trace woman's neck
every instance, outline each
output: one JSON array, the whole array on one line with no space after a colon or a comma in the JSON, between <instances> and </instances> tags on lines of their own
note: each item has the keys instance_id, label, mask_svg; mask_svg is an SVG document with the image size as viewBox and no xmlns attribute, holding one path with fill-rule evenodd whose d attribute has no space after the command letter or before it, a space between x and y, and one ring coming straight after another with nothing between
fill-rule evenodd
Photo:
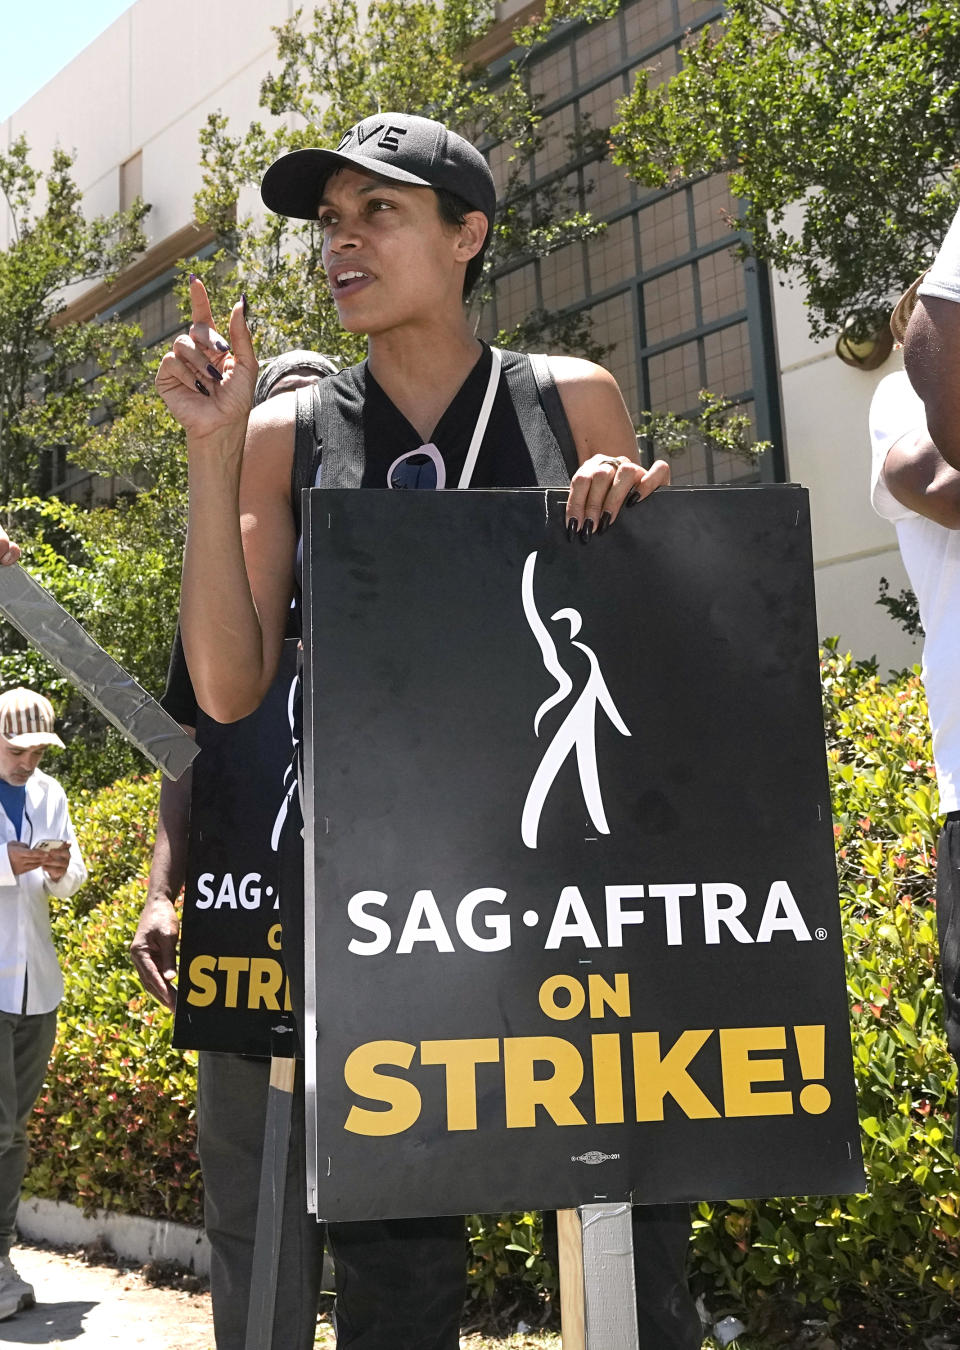
<instances>
[{"instance_id":1,"label":"woman's neck","mask_svg":"<svg viewBox=\"0 0 960 1350\"><path fill-rule=\"evenodd\" d=\"M411 332L407 330L371 335L368 342L368 367L379 385L427 443L430 439L438 422L478 360L483 347L464 320L455 330L448 325Z\"/></svg>"}]
</instances>

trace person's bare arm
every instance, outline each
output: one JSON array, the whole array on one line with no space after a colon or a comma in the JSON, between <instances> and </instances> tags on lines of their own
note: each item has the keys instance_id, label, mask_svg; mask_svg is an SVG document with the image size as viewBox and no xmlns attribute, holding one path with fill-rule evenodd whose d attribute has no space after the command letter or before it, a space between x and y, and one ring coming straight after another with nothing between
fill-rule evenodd
<instances>
[{"instance_id":1,"label":"person's bare arm","mask_svg":"<svg viewBox=\"0 0 960 1350\"><path fill-rule=\"evenodd\" d=\"M176 991L174 986L179 925L174 902L185 884L193 769L188 769L177 782L162 779L155 842L145 901L130 949L131 957L146 991L171 1010L175 1007ZM192 728L184 727L188 734L194 735Z\"/></svg>"},{"instance_id":2,"label":"person's bare arm","mask_svg":"<svg viewBox=\"0 0 960 1350\"><path fill-rule=\"evenodd\" d=\"M920 296L909 324L904 345L905 366L911 383L924 402L929 433L943 460L955 469L960 470L960 303L932 296Z\"/></svg>"},{"instance_id":3,"label":"person's bare arm","mask_svg":"<svg viewBox=\"0 0 960 1350\"><path fill-rule=\"evenodd\" d=\"M294 436L294 395L281 396L250 413L257 365L241 304L234 307L230 320L231 352L213 328L209 302L201 282L191 282L193 320L189 335L178 337L158 370L157 387L168 407L186 431L189 469L189 512L181 597L181 629L183 644L198 702L208 714L225 723L252 713L263 698L277 669L292 589L295 542L289 495L290 470Z\"/></svg>"},{"instance_id":4,"label":"person's bare arm","mask_svg":"<svg viewBox=\"0 0 960 1350\"><path fill-rule=\"evenodd\" d=\"M667 462L659 460L647 469L639 461L635 431L615 377L598 365L575 357L552 357L551 366L577 448L580 468L572 480L566 511L567 529L571 535L578 529L584 542L593 533L603 533L616 519L624 504L634 504L671 480Z\"/></svg>"},{"instance_id":5,"label":"person's bare arm","mask_svg":"<svg viewBox=\"0 0 960 1350\"><path fill-rule=\"evenodd\" d=\"M925 430L916 430L900 438L891 448L884 461L883 480L891 494L903 505L948 529L960 529L960 472L945 461L930 435Z\"/></svg>"}]
</instances>

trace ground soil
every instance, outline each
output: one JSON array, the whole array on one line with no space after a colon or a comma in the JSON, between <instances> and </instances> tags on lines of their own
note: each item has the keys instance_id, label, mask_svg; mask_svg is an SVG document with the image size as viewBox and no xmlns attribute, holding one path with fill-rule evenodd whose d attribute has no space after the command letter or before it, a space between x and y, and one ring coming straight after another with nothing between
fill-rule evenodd
<instances>
[{"instance_id":1,"label":"ground soil","mask_svg":"<svg viewBox=\"0 0 960 1350\"><path fill-rule=\"evenodd\" d=\"M21 1276L36 1288L37 1305L0 1323L0 1349L13 1350L42 1346L50 1350L113 1350L213 1350L214 1344L210 1298L205 1281L168 1267L136 1266L119 1260L108 1248L97 1246L85 1250L59 1249L46 1246L18 1246L11 1255ZM464 1335L461 1350L560 1350L559 1337L549 1333L521 1333L491 1340L479 1334ZM336 1340L327 1315L318 1324L316 1350L334 1350Z\"/></svg>"},{"instance_id":2,"label":"ground soil","mask_svg":"<svg viewBox=\"0 0 960 1350\"><path fill-rule=\"evenodd\" d=\"M71 1350L82 1345L97 1350L121 1347L125 1350L214 1350L210 1296L193 1276L179 1279L180 1287L159 1287L151 1282L159 1274L152 1268L132 1269L113 1260L110 1264L90 1264L83 1254L46 1248L19 1246L11 1255L20 1275L35 1287L37 1305L0 1322L0 1347L46 1347L50 1350ZM109 1253L93 1253L93 1258L109 1259Z\"/></svg>"},{"instance_id":3,"label":"ground soil","mask_svg":"<svg viewBox=\"0 0 960 1350\"><path fill-rule=\"evenodd\" d=\"M168 1266L149 1265L140 1267L120 1260L104 1245L84 1249L60 1249L47 1246L19 1246L11 1255L23 1278L35 1286L37 1305L0 1323L0 1350L20 1350L40 1346L53 1350L201 1350L214 1350L211 1304L206 1281ZM960 1330L957 1325L929 1327L910 1333L896 1333L865 1316L862 1322L851 1316L830 1330L823 1321L797 1315L774 1336L741 1336L729 1350L759 1350L760 1345L787 1350L960 1350ZM474 1328L462 1335L461 1350L562 1350L558 1333L525 1325L519 1306L501 1307L498 1315L472 1319ZM317 1325L316 1350L335 1350L335 1337L327 1312ZM717 1350L717 1343L707 1339L704 1350Z\"/></svg>"}]
</instances>

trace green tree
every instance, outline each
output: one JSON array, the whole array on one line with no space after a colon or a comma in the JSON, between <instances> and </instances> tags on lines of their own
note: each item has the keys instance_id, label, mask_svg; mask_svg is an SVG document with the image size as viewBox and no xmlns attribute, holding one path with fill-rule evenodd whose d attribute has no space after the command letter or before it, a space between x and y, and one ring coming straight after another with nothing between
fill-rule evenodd
<instances>
[{"instance_id":1,"label":"green tree","mask_svg":"<svg viewBox=\"0 0 960 1350\"><path fill-rule=\"evenodd\" d=\"M161 689L176 613L186 514L186 477L181 434L145 382L159 354L141 352L139 331L116 324L57 325L65 285L114 275L142 245L143 203L122 215L85 223L67 157L59 153L47 178L48 208L30 215L40 177L29 165L27 147L20 141L0 163L1 180L15 223L15 243L0 259L0 377L9 391L0 424L5 500L21 496L8 522L26 546L27 568L154 694ZM541 143L535 104L517 63L496 86L463 54L495 21L493 0L453 0L446 5L385 0L362 16L353 0L315 11L306 25L300 13L277 31L279 72L263 82L262 105L272 116L299 123L299 131L266 130L259 124L232 138L222 116L212 116L200 142L205 181L197 203L201 219L215 225L223 245L212 260L183 264L203 272L222 305L231 304L241 286L250 293L259 346L266 354L307 343L358 360L362 342L343 335L321 270L318 227L237 213L241 189L256 187L267 164L286 150L308 143L335 143L343 129L381 105L426 111L489 143L509 138L516 146L507 186L507 205L494 247L500 260L520 251L545 253L598 228L569 204L563 186L554 185L534 198L521 192L522 168ZM59 768L67 776L101 783L140 766L133 752L14 631L4 630L0 643L0 683L35 683L51 691L72 743ZM114 506L90 511L36 499L51 488L50 451L62 446L74 464L128 485ZM557 21L604 16L615 0L551 0L542 19L519 35L530 51ZM583 326L545 315L552 341L597 356L599 350Z\"/></svg>"},{"instance_id":2,"label":"green tree","mask_svg":"<svg viewBox=\"0 0 960 1350\"><path fill-rule=\"evenodd\" d=\"M457 128L482 147L506 142L511 148L505 181L498 184L502 205L487 259L487 274L515 259L546 255L601 228L580 207L562 177L532 193L526 169L542 142L537 100L530 94L525 75L526 58L561 21L601 19L616 8L615 0L551 0L540 19L514 33L519 54L496 80L469 56L471 46L487 32L496 19L493 0L376 0L362 10L355 0L315 9L305 25L301 11L276 30L280 70L263 81L260 103L271 119L271 129L256 121L241 135L232 135L225 115L214 113L201 134L203 186L197 198L197 218L214 227L224 244L215 257L199 267L221 306L231 304L241 289L247 292L260 348L267 353L309 344L353 362L362 356L363 341L342 332L321 269L319 227L270 215L261 220L242 210L268 165L283 153L306 146L336 144L343 132L357 121L383 108L429 115ZM554 346L596 358L604 353L580 320L545 314L502 340L537 344L547 332ZM576 135L578 144L607 130L582 127ZM477 289L473 313L478 317L486 295L482 283Z\"/></svg>"},{"instance_id":3,"label":"green tree","mask_svg":"<svg viewBox=\"0 0 960 1350\"><path fill-rule=\"evenodd\" d=\"M80 193L71 175L71 156L56 148L46 175L31 167L27 142L21 136L0 159L0 190L8 215L11 243L0 255L0 499L7 501L14 495L50 491L64 450L84 443L94 422L114 415L140 376L140 334L137 328L115 322L99 324L63 323L64 289L76 284L112 279L145 245L142 223L148 209L141 200L126 211L87 220L82 211Z\"/></svg>"},{"instance_id":4,"label":"green tree","mask_svg":"<svg viewBox=\"0 0 960 1350\"><path fill-rule=\"evenodd\" d=\"M11 243L0 255L0 485L7 529L24 546L26 568L153 694L161 691L178 604L180 561L185 525L185 471L182 436L151 389L156 354L143 351L140 327L118 323L64 323L65 289L75 284L112 280L146 246L142 226L148 207L140 200L125 212L85 219L69 156L57 149L45 176L32 167L27 143L21 137L0 160L0 184L9 214ZM77 691L9 626L0 628L0 687L24 684L42 688L53 697L69 748L58 760L58 772L69 780L94 786L146 766L143 760ZM113 504L89 510L46 496L62 477L67 462L114 479L121 491Z\"/></svg>"},{"instance_id":5,"label":"green tree","mask_svg":"<svg viewBox=\"0 0 960 1350\"><path fill-rule=\"evenodd\" d=\"M27 569L150 693L161 693L178 609L181 551L174 540L184 532L185 494L148 490L119 499L115 505L91 510L55 499L20 498L7 505L12 534L23 546ZM84 697L8 624L0 625L0 689L23 685L43 690L53 700L68 749L56 756L55 773L70 787L100 787L125 774L142 772L150 766Z\"/></svg>"},{"instance_id":6,"label":"green tree","mask_svg":"<svg viewBox=\"0 0 960 1350\"><path fill-rule=\"evenodd\" d=\"M812 335L820 338L850 324L852 338L867 338L886 320L892 300L931 260L960 199L960 171L955 150L960 124L960 7L947 0L731 0L723 17L688 40L679 74L656 88L642 70L633 91L620 105L621 122L614 128L615 159L644 184L659 186L724 171L742 205L742 217L756 254L799 278L805 290Z\"/></svg>"}]
</instances>

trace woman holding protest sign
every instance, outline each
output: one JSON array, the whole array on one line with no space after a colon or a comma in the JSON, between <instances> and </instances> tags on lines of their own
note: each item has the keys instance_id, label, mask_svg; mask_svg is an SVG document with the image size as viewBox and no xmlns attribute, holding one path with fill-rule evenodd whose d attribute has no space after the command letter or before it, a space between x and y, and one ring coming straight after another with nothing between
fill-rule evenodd
<instances>
[{"instance_id":1,"label":"woman holding protest sign","mask_svg":"<svg viewBox=\"0 0 960 1350\"><path fill-rule=\"evenodd\" d=\"M306 149L285 156L268 169L262 188L265 204L282 214L321 222L324 264L343 327L368 336L368 360L324 383L325 418L336 426L336 454L313 466L310 480L329 486L398 487L515 487L558 484L570 480L560 444L566 422L575 456L565 518L568 538L585 543L614 524L621 510L670 480L666 463L639 464L634 430L615 380L599 366L568 356L551 362L563 410L548 423L527 357L490 348L474 337L462 301L481 271L496 206L494 182L482 155L462 137L425 118L390 113L369 117L349 131L336 150ZM227 341L216 331L204 288L192 282L193 325L161 363L156 387L188 434L190 510L181 613L184 646L199 704L219 720L235 720L255 708L273 678L295 579L299 532L291 509L295 400L279 396L250 414L257 365L246 320L246 297L231 312ZM456 1350L463 1289L463 1229L458 1219L332 1225L331 1240L338 1272L338 1339L343 1350ZM682 1210L637 1210L634 1228L641 1342L685 1350L700 1345L699 1321L682 1276L689 1221ZM302 941L302 905L286 906L283 944L289 953ZM291 855L303 874L300 831L288 828Z\"/></svg>"}]
</instances>

